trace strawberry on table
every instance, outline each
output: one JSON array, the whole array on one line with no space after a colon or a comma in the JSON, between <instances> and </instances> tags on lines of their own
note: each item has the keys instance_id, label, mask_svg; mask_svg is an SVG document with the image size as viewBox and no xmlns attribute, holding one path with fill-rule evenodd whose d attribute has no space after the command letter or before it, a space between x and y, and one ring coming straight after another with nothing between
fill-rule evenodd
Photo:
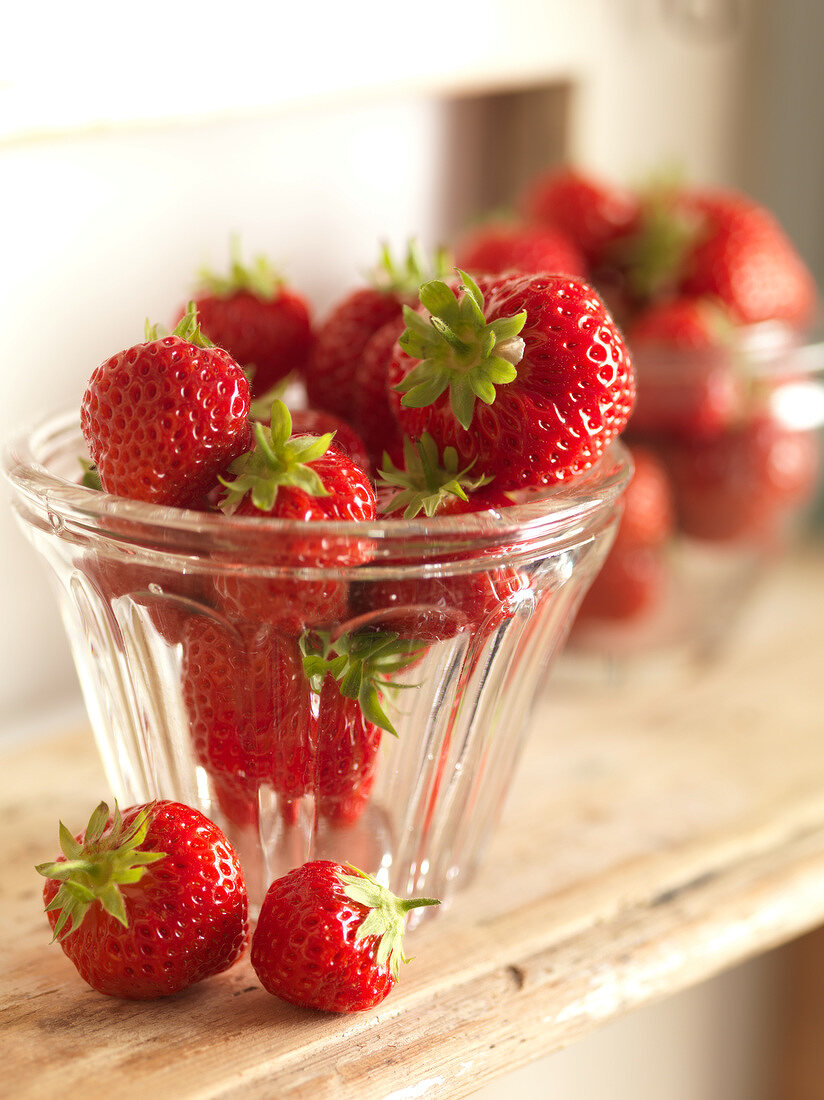
<instances>
[{"instance_id":1,"label":"strawberry on table","mask_svg":"<svg viewBox=\"0 0 824 1100\"><path fill-rule=\"evenodd\" d=\"M242 263L235 243L229 275L225 277L204 270L195 298L202 329L213 342L228 351L239 364L249 371L253 395L261 395L291 373L304 371L314 340L308 306L303 298L285 286L284 280L271 266L265 257L259 255L249 267Z\"/></svg>"},{"instance_id":2,"label":"strawberry on table","mask_svg":"<svg viewBox=\"0 0 824 1100\"><path fill-rule=\"evenodd\" d=\"M403 305L416 301L419 286L427 279L442 275L446 269L446 258L439 252L430 266L415 243L411 241L403 265L394 262L387 245L382 248L381 260L372 277L372 285L356 289L345 296L334 308L318 329L316 343L306 371L306 387L310 405L329 411L346 419L351 419L356 378L364 349L370 337L388 322L401 317ZM359 422L354 422L355 429L360 430Z\"/></svg>"},{"instance_id":3,"label":"strawberry on table","mask_svg":"<svg viewBox=\"0 0 824 1100\"><path fill-rule=\"evenodd\" d=\"M332 445L332 436L293 436L291 415L283 402L274 401L269 429L259 422L254 425L255 447L232 464L221 509L232 516L296 520L310 526L315 521L367 521L375 518L376 497L369 477L350 457ZM346 611L346 582L336 576L308 579L255 576L253 570L223 569L215 575L215 587L224 609L235 617L275 623L298 634L306 626L318 626L339 621ZM361 564L371 553L369 540L314 538L306 531L279 531L276 536L262 524L257 546L252 565L333 569Z\"/></svg>"},{"instance_id":4,"label":"strawberry on table","mask_svg":"<svg viewBox=\"0 0 824 1100\"><path fill-rule=\"evenodd\" d=\"M464 272L460 287L434 280L420 290L422 311L404 310L407 324L389 373L396 412L405 435L418 439L427 431L439 447L454 447L463 466L473 462L473 475L494 475L497 489L510 490L562 481L592 467L625 425L633 406L635 385L629 354L619 331L597 294L584 282L557 275L509 275L485 278L476 283Z\"/></svg>"},{"instance_id":5,"label":"strawberry on table","mask_svg":"<svg viewBox=\"0 0 824 1100\"><path fill-rule=\"evenodd\" d=\"M112 494L160 505L202 507L204 496L233 459L245 451L249 443L248 417L250 402L249 385L238 363L225 351L214 346L200 331L196 308L192 304L173 334L161 338L148 329L146 342L114 355L93 372L81 404L81 428L104 490Z\"/></svg>"},{"instance_id":6,"label":"strawberry on table","mask_svg":"<svg viewBox=\"0 0 824 1100\"><path fill-rule=\"evenodd\" d=\"M586 261L574 241L561 231L548 226L532 225L511 221L493 221L470 229L461 237L455 247L456 266L477 276L484 274L498 274L508 271L517 271L528 274L545 273L561 273L574 276L586 275Z\"/></svg>"},{"instance_id":7,"label":"strawberry on table","mask_svg":"<svg viewBox=\"0 0 824 1100\"><path fill-rule=\"evenodd\" d=\"M262 984L271 993L290 1003L329 1012L352 1012L368 1010L384 1000L398 979L400 963L406 960L402 951L406 914L415 908L440 904L436 899L422 898L403 901L358 868L325 861L313 861L293 870L270 885L252 941L251 962Z\"/></svg>"},{"instance_id":8,"label":"strawberry on table","mask_svg":"<svg viewBox=\"0 0 824 1100\"><path fill-rule=\"evenodd\" d=\"M173 994L203 979L226 970L241 956L248 941L247 893L237 856L219 828L197 811L180 803L159 801L110 814L104 802L93 813L84 834L75 838L61 822L60 843L63 854L53 863L40 864L36 870L47 879L44 889L47 915L57 940L84 980L102 994L134 999L149 999Z\"/></svg>"}]
</instances>

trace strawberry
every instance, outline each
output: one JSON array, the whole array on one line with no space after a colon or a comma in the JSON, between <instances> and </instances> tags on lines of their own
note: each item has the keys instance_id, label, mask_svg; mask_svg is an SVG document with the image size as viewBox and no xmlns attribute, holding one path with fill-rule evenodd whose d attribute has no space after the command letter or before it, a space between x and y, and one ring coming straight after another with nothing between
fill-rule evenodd
<instances>
[{"instance_id":1,"label":"strawberry","mask_svg":"<svg viewBox=\"0 0 824 1100\"><path fill-rule=\"evenodd\" d=\"M735 345L736 335L732 319L719 303L712 299L677 297L649 306L638 314L626 335L632 349L639 383L637 401L630 424L632 432L663 437L704 438L718 434L739 416L744 399L742 376L736 365Z\"/></svg>"},{"instance_id":2,"label":"strawberry","mask_svg":"<svg viewBox=\"0 0 824 1100\"><path fill-rule=\"evenodd\" d=\"M581 624L596 620L625 623L642 617L661 604L669 575L668 563L658 548L642 545L634 546L615 544L611 550L600 571L582 601L576 622Z\"/></svg>"},{"instance_id":3,"label":"strawberry","mask_svg":"<svg viewBox=\"0 0 824 1100\"><path fill-rule=\"evenodd\" d=\"M459 241L455 248L457 265L476 276L514 271L530 274L545 273L561 273L574 276L583 276L586 272L586 263L576 244L562 232L554 228L500 221L480 225L468 231Z\"/></svg>"},{"instance_id":4,"label":"strawberry","mask_svg":"<svg viewBox=\"0 0 824 1100\"><path fill-rule=\"evenodd\" d=\"M782 424L764 411L713 439L673 442L663 453L674 488L677 514L681 531L694 538L716 542L734 541L740 539L772 541L782 534L782 528L814 489L820 464L819 444L813 432L794 430Z\"/></svg>"},{"instance_id":5,"label":"strawberry","mask_svg":"<svg viewBox=\"0 0 824 1100\"><path fill-rule=\"evenodd\" d=\"M63 950L87 983L103 994L134 999L147 999L170 995L231 966L243 952L248 940L247 893L237 856L221 831L198 811L176 802L160 801L109 814L108 806L102 802L92 814L84 834L74 837L63 824L59 825L62 854L56 862L40 864L36 870L47 879L43 894L49 922Z\"/></svg>"},{"instance_id":6,"label":"strawberry","mask_svg":"<svg viewBox=\"0 0 824 1100\"><path fill-rule=\"evenodd\" d=\"M378 467L385 452L396 455L401 451L403 437L388 392L388 375L393 356L394 347L405 327L402 315L398 314L375 332L366 343L356 370L352 399L352 418L366 444L373 467Z\"/></svg>"},{"instance_id":7,"label":"strawberry","mask_svg":"<svg viewBox=\"0 0 824 1100\"><path fill-rule=\"evenodd\" d=\"M520 199L521 210L528 220L553 227L562 232L579 248L590 263L598 265L602 263L610 248L634 227L638 214L638 201L632 193L608 184L569 167L539 175L528 187Z\"/></svg>"},{"instance_id":8,"label":"strawberry","mask_svg":"<svg viewBox=\"0 0 824 1100\"><path fill-rule=\"evenodd\" d=\"M318 329L316 343L306 374L306 387L310 405L333 413L345 419L351 415L356 376L363 351L369 338L386 323L401 316L403 304L415 301L419 287L427 277L441 275L445 269L445 257L440 252L436 257L430 276L426 272L426 263L415 243L410 242L405 263L402 267L394 262L387 247L383 247L381 261L373 275L373 285L353 291L341 300Z\"/></svg>"},{"instance_id":9,"label":"strawberry","mask_svg":"<svg viewBox=\"0 0 824 1100\"><path fill-rule=\"evenodd\" d=\"M313 335L308 306L303 298L285 287L283 280L262 256L257 257L251 267L244 266L234 244L230 275L224 278L205 270L195 297L201 328L214 343L229 352L250 374L253 395L263 394L291 372L303 372L312 349Z\"/></svg>"},{"instance_id":10,"label":"strawberry","mask_svg":"<svg viewBox=\"0 0 824 1100\"><path fill-rule=\"evenodd\" d=\"M664 549L674 529L674 506L672 490L666 470L653 452L644 447L630 446L635 472L624 498L624 510L617 535L601 570L593 582L582 603L579 614L582 619L628 620L639 616L658 603L663 595L667 573Z\"/></svg>"},{"instance_id":11,"label":"strawberry","mask_svg":"<svg viewBox=\"0 0 824 1100\"><path fill-rule=\"evenodd\" d=\"M440 448L455 447L462 465L473 463L473 475L494 475L497 489L505 491L562 481L592 467L626 423L634 401L634 378L630 359L622 337L597 294L586 283L556 275L507 275L475 282L462 272L463 285L455 288L438 281L425 284L419 292L423 311L405 310L406 327L390 369L391 392L404 434L415 439L428 431Z\"/></svg>"},{"instance_id":12,"label":"strawberry","mask_svg":"<svg viewBox=\"0 0 824 1100\"><path fill-rule=\"evenodd\" d=\"M252 940L251 961L257 975L266 990L289 1003L330 1012L366 1011L384 1000L398 979L400 962L406 960L401 952L406 914L415 908L440 904L436 899L422 898L403 901L358 868L325 861L313 861L293 870L269 886Z\"/></svg>"},{"instance_id":13,"label":"strawberry","mask_svg":"<svg viewBox=\"0 0 824 1100\"><path fill-rule=\"evenodd\" d=\"M330 434L334 436L332 444L336 449L343 452L364 472L369 473L371 466L370 457L364 440L350 423L323 410L309 409L291 410L292 424L292 434L297 435L312 435L319 436Z\"/></svg>"},{"instance_id":14,"label":"strawberry","mask_svg":"<svg viewBox=\"0 0 824 1100\"><path fill-rule=\"evenodd\" d=\"M191 614L184 629L181 680L195 756L213 782L220 806L230 822L240 825L256 822L259 788L269 786L281 796L283 807L311 791L314 777L316 725L311 708L309 685L302 668L302 656L296 640L277 633L272 627L231 626L216 619Z\"/></svg>"},{"instance_id":15,"label":"strawberry","mask_svg":"<svg viewBox=\"0 0 824 1100\"><path fill-rule=\"evenodd\" d=\"M292 418L283 402L273 402L270 429L255 423L256 447L231 465L232 481L225 481L226 493L220 507L232 516L298 520L304 525L317 521L367 521L375 518L376 494L366 473L346 455L330 445L331 436L291 436ZM276 624L297 634L306 626L319 626L341 620L346 610L346 582L335 576L307 579L256 576L253 570L224 569L215 575L215 587L223 608L234 617ZM275 534L262 522L260 534L249 530L248 564L270 568L278 565L329 570L363 563L371 553L369 540L316 538L287 526Z\"/></svg>"},{"instance_id":16,"label":"strawberry","mask_svg":"<svg viewBox=\"0 0 824 1100\"><path fill-rule=\"evenodd\" d=\"M353 585L349 598L355 614L366 616L371 627L392 631L427 644L468 631L490 632L515 614L518 603L528 595L529 583L525 574L512 566L490 564L488 570L478 566L471 572L457 571L454 575L395 577ZM405 467L399 470L386 454L384 468L380 471L382 511L389 517L447 516L510 507L512 502L507 494L488 484L490 477L472 478L470 469L459 470L455 448L447 447L441 459L434 439L425 432L420 441L404 440Z\"/></svg>"},{"instance_id":17,"label":"strawberry","mask_svg":"<svg viewBox=\"0 0 824 1100\"><path fill-rule=\"evenodd\" d=\"M315 632L304 636L301 643L304 654L304 670L318 696L318 734L315 782L315 796L320 814L335 826L351 825L360 817L367 804L373 782L382 729L397 737L397 733L383 707L384 696L397 688L392 678L414 663L423 649L418 643L400 638L397 634L383 631L346 634L333 638Z\"/></svg>"},{"instance_id":18,"label":"strawberry","mask_svg":"<svg viewBox=\"0 0 824 1100\"><path fill-rule=\"evenodd\" d=\"M696 240L685 261L680 285L683 293L695 296L713 296L720 300L740 323L748 324L769 320L781 320L797 327L805 326L811 319L816 299L815 285L809 272L794 247L772 215L765 209L748 198L731 191L695 192L687 199L698 217L700 227Z\"/></svg>"},{"instance_id":19,"label":"strawberry","mask_svg":"<svg viewBox=\"0 0 824 1100\"><path fill-rule=\"evenodd\" d=\"M81 404L81 427L103 488L109 493L160 505L204 507L203 498L229 463L247 448L249 441L248 417L250 400L249 385L240 368L228 353L212 345L199 330L195 306L191 307L172 335L158 339L148 330L146 342L114 355L93 372Z\"/></svg>"}]
</instances>

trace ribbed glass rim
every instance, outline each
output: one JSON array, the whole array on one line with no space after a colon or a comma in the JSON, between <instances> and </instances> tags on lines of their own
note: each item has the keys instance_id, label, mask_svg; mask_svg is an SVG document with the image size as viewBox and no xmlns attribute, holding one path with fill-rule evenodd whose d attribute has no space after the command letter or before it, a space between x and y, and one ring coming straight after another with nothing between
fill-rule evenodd
<instances>
[{"instance_id":1,"label":"ribbed glass rim","mask_svg":"<svg viewBox=\"0 0 824 1100\"><path fill-rule=\"evenodd\" d=\"M350 540L368 539L378 543L446 546L456 543L481 549L515 539L521 547L547 539L554 540L587 526L619 499L631 477L632 463L627 449L616 439L591 470L558 484L524 494L525 499L505 509L408 520L387 517L365 523L288 520L266 517L231 517L134 501L86 489L53 469L62 457L65 466L85 453L76 409L46 417L15 436L4 449L4 472L18 494L17 505L49 517L49 521L97 536L178 553L239 549L253 545L259 550L262 533L277 539L310 537L314 543L325 538L337 544Z\"/></svg>"}]
</instances>

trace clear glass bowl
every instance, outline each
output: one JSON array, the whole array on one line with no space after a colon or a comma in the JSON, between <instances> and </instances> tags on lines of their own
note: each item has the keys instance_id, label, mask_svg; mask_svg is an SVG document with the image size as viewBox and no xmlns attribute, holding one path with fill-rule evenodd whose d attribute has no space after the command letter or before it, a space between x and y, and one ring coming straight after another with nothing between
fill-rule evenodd
<instances>
[{"instance_id":1,"label":"clear glass bowl","mask_svg":"<svg viewBox=\"0 0 824 1100\"><path fill-rule=\"evenodd\" d=\"M84 447L74 413L49 420L12 444L5 455L14 508L29 539L48 562L108 781L122 804L169 797L199 808L224 828L239 850L252 897L259 900L271 879L310 858L350 861L377 876L399 894L423 893L445 899L472 874L508 790L536 685L567 634L577 606L609 547L630 473L628 454L616 443L590 475L533 495L508 510L412 521L389 520L366 524L318 523L220 516L152 506L83 489L73 482ZM385 643L390 656L374 693L397 737L364 718L370 707L359 696L357 670L339 683L326 665L309 680L304 659L377 650Z\"/></svg>"},{"instance_id":2,"label":"clear glass bowl","mask_svg":"<svg viewBox=\"0 0 824 1100\"><path fill-rule=\"evenodd\" d=\"M722 348L689 351L663 347L636 347L633 353L638 385L637 407L626 433L627 442L656 461L667 484L673 522L667 538L645 547L628 547L622 535L637 502L630 491L624 527L574 626L570 652L606 660L611 672L634 661L657 666L667 659L703 660L718 653L757 584L804 527L820 487L824 401L824 343L805 343L798 334L777 322L742 328L733 342ZM623 586L624 599L610 599L615 585Z\"/></svg>"}]
</instances>

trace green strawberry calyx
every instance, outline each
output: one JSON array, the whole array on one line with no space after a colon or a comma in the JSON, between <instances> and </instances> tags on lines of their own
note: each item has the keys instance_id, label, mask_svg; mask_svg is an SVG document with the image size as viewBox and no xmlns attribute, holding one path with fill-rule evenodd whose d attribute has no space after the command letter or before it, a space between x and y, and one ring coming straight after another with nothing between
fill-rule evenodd
<instances>
[{"instance_id":1,"label":"green strawberry calyx","mask_svg":"<svg viewBox=\"0 0 824 1100\"><path fill-rule=\"evenodd\" d=\"M407 913L416 908L441 904L438 899L428 898L401 899L379 883L372 877L351 864L346 864L352 874L338 876L344 892L349 899L368 908L369 912L358 927L355 937L356 943L372 935L379 940L376 956L377 964L384 965L388 961L392 977L398 981L401 962L407 963L411 960L403 955L402 947Z\"/></svg>"},{"instance_id":2,"label":"green strawberry calyx","mask_svg":"<svg viewBox=\"0 0 824 1100\"><path fill-rule=\"evenodd\" d=\"M370 274L369 280L374 288L385 294L412 301L416 300L421 285L429 280L446 277L452 269L452 261L449 251L441 247L436 248L431 260L425 253L418 241L413 238L408 241L406 256L401 263L396 262L387 243L382 244L379 262Z\"/></svg>"},{"instance_id":3,"label":"green strawberry calyx","mask_svg":"<svg viewBox=\"0 0 824 1100\"><path fill-rule=\"evenodd\" d=\"M215 347L214 343L204 334L199 325L197 306L194 301L189 301L181 319L175 328L171 333L166 333L159 324L152 325L147 317L145 324L145 341L149 342L164 338L168 335L175 336L198 348L206 349Z\"/></svg>"},{"instance_id":4,"label":"green strawberry calyx","mask_svg":"<svg viewBox=\"0 0 824 1100\"><path fill-rule=\"evenodd\" d=\"M333 639L326 631L305 632L300 641L304 671L314 691L320 692L325 678L330 675L337 681L341 696L358 702L364 717L373 724L396 737L397 732L382 706L382 695L404 686L393 682L391 677L413 663L424 647L414 640L404 639L394 632L386 631L345 633Z\"/></svg>"},{"instance_id":5,"label":"green strawberry calyx","mask_svg":"<svg viewBox=\"0 0 824 1100\"><path fill-rule=\"evenodd\" d=\"M228 275L224 276L219 275L208 268L201 269L198 276L198 290L220 298L228 298L237 293L245 292L266 301L275 300L281 293L284 282L283 276L264 255L256 255L248 265L243 263L239 238L234 235L231 242L231 261Z\"/></svg>"},{"instance_id":6,"label":"green strawberry calyx","mask_svg":"<svg viewBox=\"0 0 824 1100\"><path fill-rule=\"evenodd\" d=\"M435 280L421 286L419 296L429 318L405 305L403 312L407 327L399 339L402 349L419 362L395 388L402 396L401 404L410 408L421 408L431 405L448 389L451 412L465 430L472 422L476 397L489 406L496 400L496 386L511 383L517 376L516 368L524 353L524 341L519 335L526 321L526 311L487 323L484 313L484 298L478 286L466 272L458 271L462 282L458 298L446 282Z\"/></svg>"},{"instance_id":7,"label":"green strawberry calyx","mask_svg":"<svg viewBox=\"0 0 824 1100\"><path fill-rule=\"evenodd\" d=\"M384 452L382 469L378 471L381 482L398 490L385 505L384 511L395 513L403 510L403 519L415 518L422 510L430 519L451 496L464 501L468 500L467 491L472 492L492 481L492 476L485 475L471 480L468 475L475 460L462 470L458 470L458 454L455 448L447 445L440 462L436 442L429 433L424 432L419 440L415 441L406 436L403 441L404 469L397 468L388 454Z\"/></svg>"},{"instance_id":8,"label":"green strawberry calyx","mask_svg":"<svg viewBox=\"0 0 824 1100\"><path fill-rule=\"evenodd\" d=\"M84 487L97 491L102 491L102 485L99 473L96 464L85 458L81 457L78 460L82 468L83 472L79 483Z\"/></svg>"},{"instance_id":9,"label":"green strawberry calyx","mask_svg":"<svg viewBox=\"0 0 824 1100\"><path fill-rule=\"evenodd\" d=\"M89 909L96 903L126 928L129 924L120 886L134 884L142 878L148 865L165 858L166 853L141 850L151 821L153 804L142 807L129 824L125 825L116 802L111 826L108 804L101 802L92 813L81 842L77 840L61 821L59 828L60 847L66 859L36 865L36 871L47 879L54 879L62 884L45 911L60 911L54 930L53 940L61 940L79 927Z\"/></svg>"},{"instance_id":10,"label":"green strawberry calyx","mask_svg":"<svg viewBox=\"0 0 824 1100\"><path fill-rule=\"evenodd\" d=\"M651 182L640 194L640 214L637 227L628 236L617 241L610 256L626 274L627 283L634 298L640 302L651 302L676 291L699 230L697 217L678 201L682 192L680 174L669 173Z\"/></svg>"},{"instance_id":11,"label":"green strawberry calyx","mask_svg":"<svg viewBox=\"0 0 824 1100\"><path fill-rule=\"evenodd\" d=\"M312 496L329 496L319 473L310 466L326 453L335 433L327 433L321 436L292 436L292 421L288 408L281 400L272 401L269 428L258 420L252 425L256 441L253 448L233 461L229 469L235 480L219 479L227 491L219 506L224 513L231 515L249 493L254 506L265 512L272 512L280 486L297 488Z\"/></svg>"}]
</instances>

